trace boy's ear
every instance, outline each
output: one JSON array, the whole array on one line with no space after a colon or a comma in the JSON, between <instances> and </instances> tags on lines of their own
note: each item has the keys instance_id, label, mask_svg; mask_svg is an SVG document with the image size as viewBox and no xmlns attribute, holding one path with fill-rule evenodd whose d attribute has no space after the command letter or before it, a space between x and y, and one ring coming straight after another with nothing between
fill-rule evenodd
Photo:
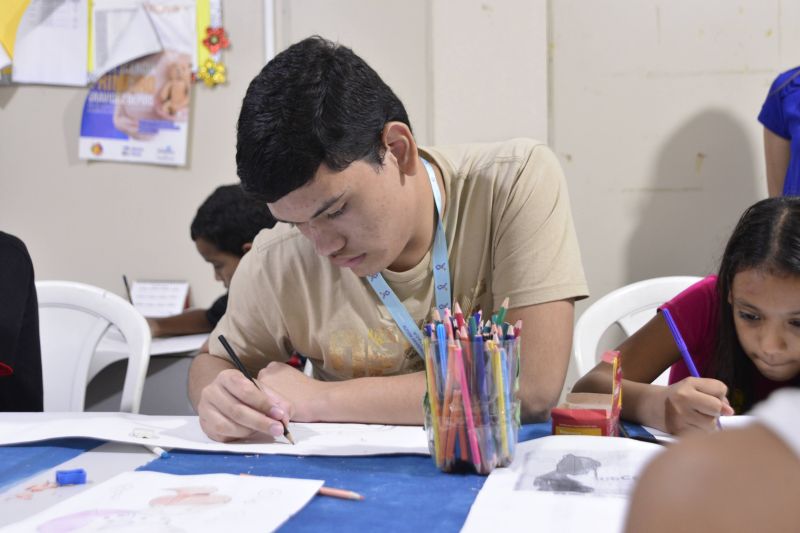
<instances>
[{"instance_id":1,"label":"boy's ear","mask_svg":"<svg viewBox=\"0 0 800 533\"><path fill-rule=\"evenodd\" d=\"M418 153L417 146L412 133L407 125L401 122L392 121L387 123L384 127L382 134L382 140L384 145L397 161L400 169L404 174L415 174L417 169Z\"/></svg>"},{"instance_id":2,"label":"boy's ear","mask_svg":"<svg viewBox=\"0 0 800 533\"><path fill-rule=\"evenodd\" d=\"M242 251L243 255L247 253L248 251L252 249L252 242L247 242L242 245Z\"/></svg>"}]
</instances>

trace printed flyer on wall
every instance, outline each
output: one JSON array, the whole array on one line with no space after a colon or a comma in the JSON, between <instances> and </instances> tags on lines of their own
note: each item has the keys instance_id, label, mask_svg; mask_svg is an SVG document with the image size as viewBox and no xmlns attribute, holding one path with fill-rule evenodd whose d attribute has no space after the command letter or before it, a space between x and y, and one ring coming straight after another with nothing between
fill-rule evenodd
<instances>
[{"instance_id":1,"label":"printed flyer on wall","mask_svg":"<svg viewBox=\"0 0 800 533\"><path fill-rule=\"evenodd\" d=\"M119 161L181 166L185 165L188 134L191 91L191 69L192 59L188 54L171 51L164 51L129 62L106 73L90 88L83 110L79 144L80 159Z\"/></svg>"}]
</instances>

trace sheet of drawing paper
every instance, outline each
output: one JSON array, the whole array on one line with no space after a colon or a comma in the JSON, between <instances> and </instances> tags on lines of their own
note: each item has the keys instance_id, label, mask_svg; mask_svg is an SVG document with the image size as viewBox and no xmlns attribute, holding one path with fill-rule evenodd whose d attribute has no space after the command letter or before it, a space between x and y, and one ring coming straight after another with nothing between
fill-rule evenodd
<instances>
[{"instance_id":1,"label":"sheet of drawing paper","mask_svg":"<svg viewBox=\"0 0 800 533\"><path fill-rule=\"evenodd\" d=\"M88 30L88 0L31 0L21 19L17 30L13 58L13 81L17 83L33 83L82 86L87 84Z\"/></svg>"},{"instance_id":2,"label":"sheet of drawing paper","mask_svg":"<svg viewBox=\"0 0 800 533\"><path fill-rule=\"evenodd\" d=\"M85 437L171 448L239 453L299 455L350 456L388 454L429 454L426 435L422 426L401 426L358 424L308 423L290 423L290 430L297 445L290 444L282 437L263 436L257 439L232 443L221 443L212 440L203 433L197 416L154 416L125 413L71 412L67 413L0 413L0 445L69 437Z\"/></svg>"},{"instance_id":3,"label":"sheet of drawing paper","mask_svg":"<svg viewBox=\"0 0 800 533\"><path fill-rule=\"evenodd\" d=\"M258 532L273 531L310 501L322 485L324 481L224 474L196 475L178 475L150 472L126 472L0 531L27 531L43 533L106 531L174 532L181 531L217 531Z\"/></svg>"},{"instance_id":4,"label":"sheet of drawing paper","mask_svg":"<svg viewBox=\"0 0 800 533\"><path fill-rule=\"evenodd\" d=\"M131 299L135 308L145 317L165 317L181 313L185 308L189 287L189 283L185 281L153 281L135 280L130 288Z\"/></svg>"},{"instance_id":5,"label":"sheet of drawing paper","mask_svg":"<svg viewBox=\"0 0 800 533\"><path fill-rule=\"evenodd\" d=\"M191 352L199 350L208 338L208 333L184 335L170 337L152 338L150 351L151 355L174 354L178 353ZM128 350L126 340L118 328L112 326L101 339L95 352L101 352L105 351L121 353L127 358ZM94 367L94 362L91 366Z\"/></svg>"},{"instance_id":6,"label":"sheet of drawing paper","mask_svg":"<svg viewBox=\"0 0 800 533\"><path fill-rule=\"evenodd\" d=\"M145 5L159 39L164 49L173 50L179 53L188 55L191 59L193 73L197 71L197 28L196 24L197 8L194 0L148 0Z\"/></svg>"},{"instance_id":7,"label":"sheet of drawing paper","mask_svg":"<svg viewBox=\"0 0 800 533\"><path fill-rule=\"evenodd\" d=\"M542 531L610 533L622 532L630 493L644 466L657 454L664 450L663 446L614 437L577 436L550 436L518 444L514 460L509 467L496 469L490 475L473 504L462 532L501 531Z\"/></svg>"},{"instance_id":8,"label":"sheet of drawing paper","mask_svg":"<svg viewBox=\"0 0 800 533\"><path fill-rule=\"evenodd\" d=\"M719 418L721 427L724 430L739 429L747 426L757 420L753 415L736 415L734 416L723 416Z\"/></svg>"},{"instance_id":9,"label":"sheet of drawing paper","mask_svg":"<svg viewBox=\"0 0 800 533\"><path fill-rule=\"evenodd\" d=\"M93 44L91 51L93 55L93 66L92 79L95 80L112 69L137 58L164 50L154 27L141 0L94 0L92 4Z\"/></svg>"},{"instance_id":10,"label":"sheet of drawing paper","mask_svg":"<svg viewBox=\"0 0 800 533\"><path fill-rule=\"evenodd\" d=\"M742 428L754 422L756 418L750 415L735 415L733 416L723 416L719 418L721 429L726 430ZM660 441L665 442L673 442L679 440L676 436L648 426L643 426L645 429Z\"/></svg>"}]
</instances>

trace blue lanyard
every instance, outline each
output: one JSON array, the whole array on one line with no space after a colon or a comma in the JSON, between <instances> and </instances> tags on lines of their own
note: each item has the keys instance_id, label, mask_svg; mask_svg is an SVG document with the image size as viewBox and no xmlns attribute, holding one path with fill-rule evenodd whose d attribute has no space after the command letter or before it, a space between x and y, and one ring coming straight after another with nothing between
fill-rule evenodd
<instances>
[{"instance_id":1,"label":"blue lanyard","mask_svg":"<svg viewBox=\"0 0 800 533\"><path fill-rule=\"evenodd\" d=\"M433 246L433 269L436 304L440 311L450 306L451 298L449 270L446 239L442 223L439 215L441 211L441 198L434 171L430 163L424 159L421 159L429 178L433 192L436 209L437 226ZM387 308L403 333L420 356L424 359L422 336L421 331L402 303L380 273L366 276L370 284L382 302Z\"/></svg>"}]
</instances>

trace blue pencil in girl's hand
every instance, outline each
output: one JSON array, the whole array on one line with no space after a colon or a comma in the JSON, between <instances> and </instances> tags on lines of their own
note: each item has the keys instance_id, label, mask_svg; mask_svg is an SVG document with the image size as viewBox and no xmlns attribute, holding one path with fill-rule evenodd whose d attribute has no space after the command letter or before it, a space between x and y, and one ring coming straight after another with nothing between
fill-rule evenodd
<instances>
[{"instance_id":1,"label":"blue pencil in girl's hand","mask_svg":"<svg viewBox=\"0 0 800 533\"><path fill-rule=\"evenodd\" d=\"M684 362L691 376L699 378L700 376L683 338L674 321L668 309L664 308L660 310L665 319L675 341L678 347ZM717 417L716 424L717 428L721 430L722 429L720 420Z\"/></svg>"},{"instance_id":2,"label":"blue pencil in girl's hand","mask_svg":"<svg viewBox=\"0 0 800 533\"><path fill-rule=\"evenodd\" d=\"M680 352L684 362L688 369L691 376L694 377L700 377L696 367L683 338L674 321L668 309L664 308L660 311L665 319Z\"/></svg>"}]
</instances>

